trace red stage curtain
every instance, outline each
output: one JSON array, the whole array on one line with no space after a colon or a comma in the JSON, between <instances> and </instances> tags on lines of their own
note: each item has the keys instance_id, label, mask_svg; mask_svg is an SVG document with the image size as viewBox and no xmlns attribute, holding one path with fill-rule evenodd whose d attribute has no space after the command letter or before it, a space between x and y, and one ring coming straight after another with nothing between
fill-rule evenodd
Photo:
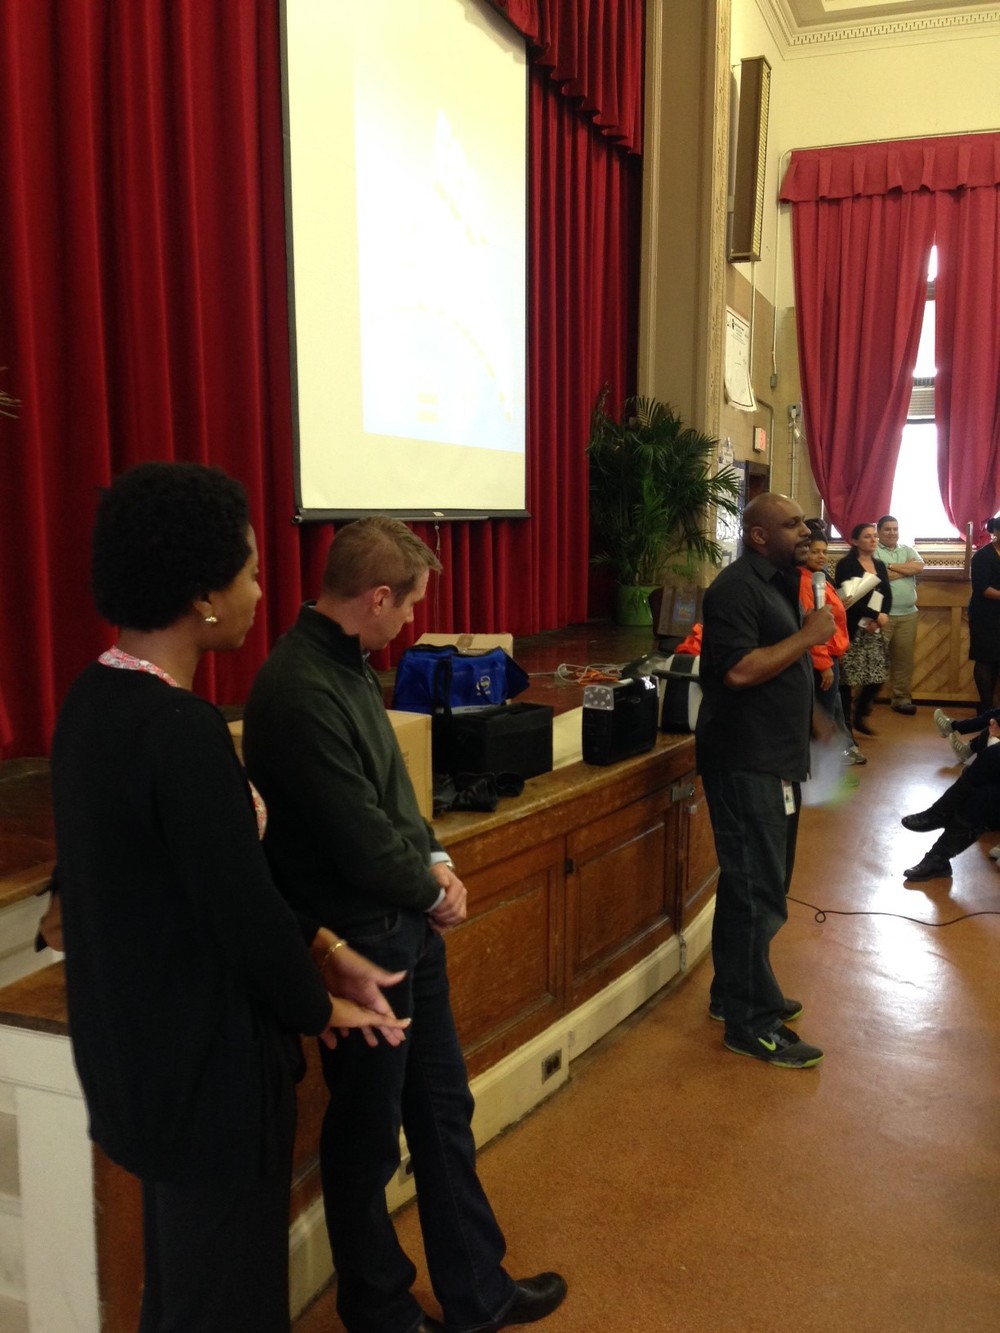
<instances>
[{"instance_id":1,"label":"red stage curtain","mask_svg":"<svg viewBox=\"0 0 1000 1333\"><path fill-rule=\"evenodd\" d=\"M277 0L141 0L32 4L0 0L0 177L8 186L0 216L0 366L8 367L3 386L24 403L18 422L0 419L0 578L0 688L14 734L7 755L44 753L67 683L112 637L91 606L87 585L88 545L98 488L126 466L151 457L218 463L247 485L262 555L265 605L244 651L208 662L198 687L221 702L240 702L271 641L316 589L330 530L292 527L292 455L285 271ZM620 6L641 21L588 31L587 54L601 50L600 77L567 100L549 69L531 74L529 520L443 526L438 538L446 570L417 626L535 632L586 618L588 576L585 442L591 404L605 381L618 399L633 389L639 194L638 160L617 144L639 146L642 0ZM541 14L576 7L538 0Z\"/></svg>"},{"instance_id":2,"label":"red stage curtain","mask_svg":"<svg viewBox=\"0 0 1000 1333\"><path fill-rule=\"evenodd\" d=\"M935 196L938 269L936 284L936 357L935 412L938 436L938 471L944 507L960 533L972 521L976 540L985 539L985 521L1000 508L1000 187L993 186L941 192Z\"/></svg>"},{"instance_id":3,"label":"red stage curtain","mask_svg":"<svg viewBox=\"0 0 1000 1333\"><path fill-rule=\"evenodd\" d=\"M814 476L835 524L843 532L888 508L915 360L930 245L938 241L937 325L939 468L944 503L958 525L988 516L1000 495L998 480L998 288L997 187L1000 182L1000 135L988 134L870 144L794 152L782 187L781 200L793 203L793 237L798 338L805 424Z\"/></svg>"},{"instance_id":4,"label":"red stage curtain","mask_svg":"<svg viewBox=\"0 0 1000 1333\"><path fill-rule=\"evenodd\" d=\"M92 607L88 589L89 538L99 486L140 459L175 458L216 463L246 483L266 574L267 608L244 652L207 662L201 687L222 700L242 699L275 629L293 617L300 597L299 538L290 525L292 496L278 45L276 4L91 0L32 5L6 0L0 7L0 178L9 183L0 217L0 308L4 309L0 363L8 365L11 391L24 401L19 422L4 422L0 463L5 518L0 536L0 671L14 735L10 753L44 753L60 700L71 678L111 639Z\"/></svg>"},{"instance_id":5,"label":"red stage curtain","mask_svg":"<svg viewBox=\"0 0 1000 1333\"><path fill-rule=\"evenodd\" d=\"M582 4L577 0L491 0L530 41L533 65L547 69L566 97L577 99L582 110L593 113L595 125L607 136L616 140L634 154L642 151L642 77L644 4L639 0L590 0Z\"/></svg>"}]
</instances>

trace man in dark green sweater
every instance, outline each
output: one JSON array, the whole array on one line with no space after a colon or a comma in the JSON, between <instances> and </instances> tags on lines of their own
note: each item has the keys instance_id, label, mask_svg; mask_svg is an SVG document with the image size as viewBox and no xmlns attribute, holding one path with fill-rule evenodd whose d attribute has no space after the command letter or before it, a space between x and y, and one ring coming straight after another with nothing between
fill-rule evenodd
<instances>
[{"instance_id":1,"label":"man in dark green sweater","mask_svg":"<svg viewBox=\"0 0 1000 1333\"><path fill-rule=\"evenodd\" d=\"M330 1099L322 1128L320 1157L327 1225L338 1278L338 1311L349 1333L431 1333L443 1326L423 1312L410 1290L416 1270L399 1245L385 1205L385 1187L399 1166L399 1124L405 1129L415 1177L427 1263L448 1330L492 1330L545 1318L562 1301L567 1285L553 1272L516 1283L502 1268L506 1243L476 1174L471 1095L450 1005L443 932L466 918L466 889L418 806L367 655L388 645L409 621L439 563L429 548L398 520L369 517L345 527L332 544L319 600L303 608L295 626L279 641L253 686L244 719L244 749L248 771L267 802L269 819L265 845L278 884L293 905L311 912L379 964L408 974L386 994L398 1017L413 1016L405 1044L371 1050L349 1039L321 1053Z\"/></svg>"}]
</instances>

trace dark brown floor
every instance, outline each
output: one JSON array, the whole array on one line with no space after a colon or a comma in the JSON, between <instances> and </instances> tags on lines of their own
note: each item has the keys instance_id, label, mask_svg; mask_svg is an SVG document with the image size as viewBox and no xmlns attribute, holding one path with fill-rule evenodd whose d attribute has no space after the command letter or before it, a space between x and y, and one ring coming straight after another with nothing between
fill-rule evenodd
<instances>
[{"instance_id":1,"label":"dark brown floor","mask_svg":"<svg viewBox=\"0 0 1000 1333\"><path fill-rule=\"evenodd\" d=\"M534 1114L481 1152L481 1174L509 1239L509 1269L517 1276L554 1266L569 1278L570 1297L543 1326L552 1333L810 1333L974 1332L1000 1329L1000 917L1000 877L985 853L1000 835L985 837L955 862L955 879L906 888L901 871L920 857L932 838L903 831L899 815L922 807L959 773L925 706L909 719L880 706L855 797L838 807L804 812L793 895L828 910L825 922L795 901L772 954L785 991L804 1000L801 1034L826 1049L826 1061L813 1071L778 1071L724 1051L720 1028L705 1017L710 964L704 963L572 1066L570 1083ZM437 1312L420 1250L417 1214L411 1206L397 1219L401 1239L420 1267L416 1290L428 1311ZM341 1327L328 1292L296 1323L296 1333L336 1333ZM572 643L572 656L620 661L607 637ZM549 663L518 646L518 659L533 670ZM560 659L571 651L560 635Z\"/></svg>"}]
</instances>

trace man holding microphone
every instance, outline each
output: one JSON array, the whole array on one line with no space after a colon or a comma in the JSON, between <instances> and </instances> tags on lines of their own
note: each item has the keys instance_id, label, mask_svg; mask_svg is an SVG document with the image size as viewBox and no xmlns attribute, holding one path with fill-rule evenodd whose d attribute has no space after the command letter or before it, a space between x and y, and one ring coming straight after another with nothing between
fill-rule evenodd
<instances>
[{"instance_id":1,"label":"man holding microphone","mask_svg":"<svg viewBox=\"0 0 1000 1333\"><path fill-rule=\"evenodd\" d=\"M714 970L709 1015L725 1022L725 1048L783 1068L808 1068L820 1063L824 1052L800 1039L787 1025L802 1012L802 1003L784 996L770 962L770 942L787 918L786 896L794 862L801 784L808 776L814 693L809 649L832 638L835 627L830 609L822 606L801 617L797 563L808 547L811 534L799 505L786 496L766 492L750 501L743 515L743 554L717 577L704 596L701 682L704 695L696 731L697 764L703 779L720 868L712 942Z\"/></svg>"}]
</instances>

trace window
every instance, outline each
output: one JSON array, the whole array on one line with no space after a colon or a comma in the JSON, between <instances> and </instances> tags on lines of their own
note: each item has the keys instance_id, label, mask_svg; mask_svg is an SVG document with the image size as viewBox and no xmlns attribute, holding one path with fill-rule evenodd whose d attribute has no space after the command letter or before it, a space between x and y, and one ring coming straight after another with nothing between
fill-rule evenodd
<instances>
[{"instance_id":1,"label":"window","mask_svg":"<svg viewBox=\"0 0 1000 1333\"><path fill-rule=\"evenodd\" d=\"M907 420L904 426L893 486L890 510L899 520L901 540L912 543L915 539L953 541L960 536L945 511L939 488L937 468L937 430L934 417L935 347L935 283L937 267L937 249L933 247L930 255L927 295Z\"/></svg>"}]
</instances>

